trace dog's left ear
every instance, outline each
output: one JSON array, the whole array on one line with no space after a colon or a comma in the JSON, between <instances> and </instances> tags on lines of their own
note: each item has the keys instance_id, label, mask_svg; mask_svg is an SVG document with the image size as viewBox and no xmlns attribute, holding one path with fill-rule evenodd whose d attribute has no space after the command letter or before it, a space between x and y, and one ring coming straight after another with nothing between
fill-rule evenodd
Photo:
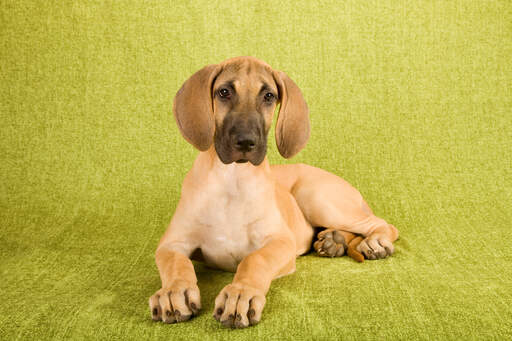
<instances>
[{"instance_id":1,"label":"dog's left ear","mask_svg":"<svg viewBox=\"0 0 512 341\"><path fill-rule=\"evenodd\" d=\"M195 73L187 80L176 94L173 105L173 111L179 128L184 138L195 147L201 151L205 151L209 148L213 141L215 126L212 98L212 86L215 79L221 71L221 66L217 65L208 65Z\"/></svg>"},{"instance_id":2,"label":"dog's left ear","mask_svg":"<svg viewBox=\"0 0 512 341\"><path fill-rule=\"evenodd\" d=\"M280 107L276 127L275 135L278 149L281 155L285 158L290 158L297 154L306 144L310 134L310 126L308 112L308 108L301 91L297 85L283 72L273 71L273 76L279 91Z\"/></svg>"}]
</instances>

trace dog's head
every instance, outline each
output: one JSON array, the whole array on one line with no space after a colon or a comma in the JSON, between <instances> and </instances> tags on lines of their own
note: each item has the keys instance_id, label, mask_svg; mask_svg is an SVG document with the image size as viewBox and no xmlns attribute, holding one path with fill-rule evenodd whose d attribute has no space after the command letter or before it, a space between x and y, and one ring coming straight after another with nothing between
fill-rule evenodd
<instances>
[{"instance_id":1,"label":"dog's head","mask_svg":"<svg viewBox=\"0 0 512 341\"><path fill-rule=\"evenodd\" d=\"M201 151L208 150L213 142L220 161L226 164L234 162L249 162L258 166L265 158L267 146L267 137L277 104L280 104L275 136L278 149L281 155L286 158L292 157L304 147L309 137L309 129L308 108L299 88L285 73L274 70L267 64L253 57L239 57L224 61L220 64L207 66L193 74L183 85L174 98L173 111L180 130L185 139Z\"/></svg>"}]
</instances>

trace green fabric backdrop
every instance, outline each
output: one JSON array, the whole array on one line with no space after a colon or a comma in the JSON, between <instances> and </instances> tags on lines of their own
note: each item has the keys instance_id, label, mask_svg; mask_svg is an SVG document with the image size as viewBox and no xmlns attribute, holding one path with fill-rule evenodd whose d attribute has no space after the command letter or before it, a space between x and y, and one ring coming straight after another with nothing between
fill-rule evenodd
<instances>
[{"instance_id":1,"label":"green fabric backdrop","mask_svg":"<svg viewBox=\"0 0 512 341\"><path fill-rule=\"evenodd\" d=\"M161 1L42 1L4 0L0 2L0 116L0 340L83 339L254 340L265 339L504 339L512 337L512 253L511 249L512 189L512 4L508 1ZM170 112L172 98L186 78L202 66L240 55L253 55L286 72L302 89L311 111L312 134L308 146L292 160L281 160L272 141L269 152L271 162L305 162L339 174L360 190L375 211L402 231L393 258L359 264L347 258L323 259L312 254L298 259L296 273L274 281L260 325L244 330L226 330L211 317L214 298L233 275L196 265L204 310L199 317L183 324L169 325L151 322L147 301L160 284L152 254L175 209L183 177L198 153L181 138Z\"/></svg>"}]
</instances>

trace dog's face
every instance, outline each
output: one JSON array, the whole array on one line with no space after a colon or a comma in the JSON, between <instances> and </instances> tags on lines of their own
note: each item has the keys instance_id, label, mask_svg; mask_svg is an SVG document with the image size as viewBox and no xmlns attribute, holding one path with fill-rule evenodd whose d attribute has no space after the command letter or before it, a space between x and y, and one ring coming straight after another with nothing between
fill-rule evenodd
<instances>
[{"instance_id":1,"label":"dog's face","mask_svg":"<svg viewBox=\"0 0 512 341\"><path fill-rule=\"evenodd\" d=\"M226 64L215 80L212 91L213 95L213 109L215 120L214 145L221 162L228 164L234 162L250 162L255 165L261 164L265 156L267 147L267 137L279 96L277 85L274 80L271 67L247 59Z\"/></svg>"},{"instance_id":2,"label":"dog's face","mask_svg":"<svg viewBox=\"0 0 512 341\"><path fill-rule=\"evenodd\" d=\"M267 137L277 104L281 103L276 131L276 139L279 151L283 156L288 158L296 154L305 144L309 136L309 123L307 106L298 87L284 73L275 71L265 63L252 57L241 57L228 60L220 64L207 66L194 74L177 93L173 108L178 125L185 139L202 151L207 150L213 142L218 158L225 164L248 162L258 166L265 158L267 147Z\"/></svg>"}]
</instances>

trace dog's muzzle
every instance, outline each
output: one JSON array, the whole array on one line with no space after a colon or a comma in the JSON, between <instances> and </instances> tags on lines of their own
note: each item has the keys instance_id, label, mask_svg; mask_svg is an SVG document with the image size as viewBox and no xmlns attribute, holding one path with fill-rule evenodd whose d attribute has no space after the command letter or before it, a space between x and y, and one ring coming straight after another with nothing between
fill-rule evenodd
<instances>
[{"instance_id":1,"label":"dog's muzzle","mask_svg":"<svg viewBox=\"0 0 512 341\"><path fill-rule=\"evenodd\" d=\"M216 129L214 139L216 151L221 161L226 164L234 162L241 163L250 162L255 165L259 165L264 159L266 152L266 135L264 121L262 115L258 113L240 114L229 113L224 119L222 125Z\"/></svg>"}]
</instances>

